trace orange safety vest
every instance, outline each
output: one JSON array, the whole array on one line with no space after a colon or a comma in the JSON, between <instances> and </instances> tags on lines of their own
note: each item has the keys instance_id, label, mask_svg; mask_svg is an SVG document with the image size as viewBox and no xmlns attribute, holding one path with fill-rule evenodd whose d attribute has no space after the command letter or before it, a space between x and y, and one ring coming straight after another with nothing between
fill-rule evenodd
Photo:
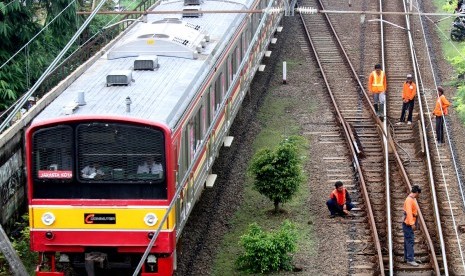
<instances>
[{"instance_id":1,"label":"orange safety vest","mask_svg":"<svg viewBox=\"0 0 465 276\"><path fill-rule=\"evenodd\" d=\"M344 205L346 202L346 190L344 187L342 192L340 192L336 189L333 190L330 195L330 199L331 199L335 198L339 206L340 205Z\"/></svg>"},{"instance_id":2,"label":"orange safety vest","mask_svg":"<svg viewBox=\"0 0 465 276\"><path fill-rule=\"evenodd\" d=\"M404 82L403 89L402 99L405 100L413 100L416 94L416 84L413 82L410 84L406 82Z\"/></svg>"},{"instance_id":3,"label":"orange safety vest","mask_svg":"<svg viewBox=\"0 0 465 276\"><path fill-rule=\"evenodd\" d=\"M449 101L446 99L444 95L442 95L437 99L436 104L433 113L435 116L439 116L448 115L448 108L450 105ZM442 111L441 109L442 106Z\"/></svg>"},{"instance_id":4,"label":"orange safety vest","mask_svg":"<svg viewBox=\"0 0 465 276\"><path fill-rule=\"evenodd\" d=\"M403 207L404 213L404 223L411 226L415 225L418 212L417 202L415 198L413 198L409 195L406 199L404 203L404 209Z\"/></svg>"},{"instance_id":5,"label":"orange safety vest","mask_svg":"<svg viewBox=\"0 0 465 276\"><path fill-rule=\"evenodd\" d=\"M386 80L384 71L381 71L380 75L377 74L376 71L372 71L369 78L369 91L373 92L374 93L378 93L385 92L387 88Z\"/></svg>"}]
</instances>

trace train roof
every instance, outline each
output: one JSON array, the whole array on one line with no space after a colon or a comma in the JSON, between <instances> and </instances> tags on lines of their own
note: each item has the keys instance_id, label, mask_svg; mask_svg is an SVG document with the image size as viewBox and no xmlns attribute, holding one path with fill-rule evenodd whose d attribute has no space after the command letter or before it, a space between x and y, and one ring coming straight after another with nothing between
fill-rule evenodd
<instances>
[{"instance_id":1,"label":"train roof","mask_svg":"<svg viewBox=\"0 0 465 276\"><path fill-rule=\"evenodd\" d=\"M105 115L149 120L163 123L173 129L208 74L226 47L245 14L233 13L224 13L220 14L208 13L196 18L184 17L180 14L171 15L157 14L148 14L147 23L139 22L124 35L101 57L93 64L53 101L34 119L33 124L48 120L76 116L94 116ZM201 3L201 10L241 10L250 8L254 0L222 1L214 1L206 0ZM153 10L181 10L185 7L183 1L163 1ZM154 70L133 70L135 63L145 65L154 63L154 54L157 55L159 67ZM86 104L75 108L79 92L84 93ZM209 38L210 40L196 57L195 50ZM126 97L131 99L130 113L126 112ZM160 46L156 51L154 46ZM111 86L106 86L109 80ZM128 85L121 84L128 81Z\"/></svg>"}]
</instances>

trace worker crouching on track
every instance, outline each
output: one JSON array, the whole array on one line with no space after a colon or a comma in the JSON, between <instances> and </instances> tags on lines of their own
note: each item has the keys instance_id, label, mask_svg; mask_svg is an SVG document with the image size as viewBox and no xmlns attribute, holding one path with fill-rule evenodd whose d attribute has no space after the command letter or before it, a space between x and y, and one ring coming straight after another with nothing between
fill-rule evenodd
<instances>
[{"instance_id":1,"label":"worker crouching on track","mask_svg":"<svg viewBox=\"0 0 465 276\"><path fill-rule=\"evenodd\" d=\"M335 182L335 189L330 193L330 198L327 202L328 208L331 214L330 217L333 218L337 215L343 216L350 215L349 211L355 206L351 202L350 196L347 190L343 187L343 183L340 181Z\"/></svg>"},{"instance_id":2,"label":"worker crouching on track","mask_svg":"<svg viewBox=\"0 0 465 276\"><path fill-rule=\"evenodd\" d=\"M369 75L368 90L373 93L374 101L374 108L378 116L381 117L384 115L385 94L387 89L387 85L386 76L383 70L381 70L381 64L375 64L375 70L371 72L370 77Z\"/></svg>"},{"instance_id":3,"label":"worker crouching on track","mask_svg":"<svg viewBox=\"0 0 465 276\"><path fill-rule=\"evenodd\" d=\"M417 228L417 224L418 208L417 199L421 193L421 189L418 185L414 185L411 190L411 192L406 199L404 203L404 220L402 226L404 237L404 259L407 264L416 267L420 265L415 261L414 256L414 232Z\"/></svg>"}]
</instances>

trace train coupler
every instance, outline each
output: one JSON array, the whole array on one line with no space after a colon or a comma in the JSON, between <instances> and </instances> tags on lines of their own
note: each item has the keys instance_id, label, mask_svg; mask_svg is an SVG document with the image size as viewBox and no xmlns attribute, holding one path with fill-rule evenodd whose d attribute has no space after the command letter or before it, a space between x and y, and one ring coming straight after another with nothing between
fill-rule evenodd
<instances>
[{"instance_id":1,"label":"train coupler","mask_svg":"<svg viewBox=\"0 0 465 276\"><path fill-rule=\"evenodd\" d=\"M97 264L98 267L103 269L107 267L108 261L108 257L106 253L96 252L85 253L85 268L88 275L89 276L94 276L95 274L95 265Z\"/></svg>"}]
</instances>

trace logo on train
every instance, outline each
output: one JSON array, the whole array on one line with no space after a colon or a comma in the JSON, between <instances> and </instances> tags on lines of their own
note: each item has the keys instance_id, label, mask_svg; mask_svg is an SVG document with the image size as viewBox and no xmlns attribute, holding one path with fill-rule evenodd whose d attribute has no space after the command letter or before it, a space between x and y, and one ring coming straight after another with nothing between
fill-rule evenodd
<instances>
[{"instance_id":1,"label":"logo on train","mask_svg":"<svg viewBox=\"0 0 465 276\"><path fill-rule=\"evenodd\" d=\"M84 223L87 224L116 224L116 215L114 214L103 214L89 213L85 213L84 216Z\"/></svg>"}]
</instances>

